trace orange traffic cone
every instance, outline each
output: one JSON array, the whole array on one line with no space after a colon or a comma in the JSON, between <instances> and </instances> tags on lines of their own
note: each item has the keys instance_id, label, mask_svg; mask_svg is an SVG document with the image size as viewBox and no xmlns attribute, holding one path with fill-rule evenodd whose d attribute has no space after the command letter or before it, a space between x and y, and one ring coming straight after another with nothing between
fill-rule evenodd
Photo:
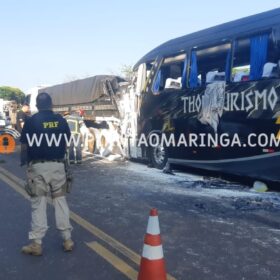
<instances>
[{"instance_id":1,"label":"orange traffic cone","mask_svg":"<svg viewBox=\"0 0 280 280\"><path fill-rule=\"evenodd\" d=\"M166 274L165 265L161 240L160 233L159 222L157 209L152 209L150 212L150 216L148 222L147 230L144 241L144 245L142 255L140 266L140 270L138 276L138 280L166 280Z\"/></svg>"}]
</instances>

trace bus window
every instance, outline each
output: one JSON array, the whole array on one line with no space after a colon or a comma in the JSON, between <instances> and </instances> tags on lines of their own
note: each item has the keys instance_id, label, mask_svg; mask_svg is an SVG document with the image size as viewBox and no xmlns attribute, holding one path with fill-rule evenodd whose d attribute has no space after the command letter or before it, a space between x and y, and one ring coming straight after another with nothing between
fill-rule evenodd
<instances>
[{"instance_id":1,"label":"bus window","mask_svg":"<svg viewBox=\"0 0 280 280\"><path fill-rule=\"evenodd\" d=\"M271 42L271 48L269 50L269 59L270 59L274 62L278 64L279 64L280 60L280 25L279 27L274 29L272 35Z\"/></svg>"},{"instance_id":2,"label":"bus window","mask_svg":"<svg viewBox=\"0 0 280 280\"><path fill-rule=\"evenodd\" d=\"M264 34L253 35L248 38L240 39L236 41L232 72L233 74L233 82L238 82L258 80L266 78L271 78L279 76L279 68L278 64L279 56L279 47L274 46L271 35L270 37L268 33Z\"/></svg>"},{"instance_id":3,"label":"bus window","mask_svg":"<svg viewBox=\"0 0 280 280\"><path fill-rule=\"evenodd\" d=\"M263 68L262 77L263 79L272 78L279 78L280 76L280 29L276 29L272 34L272 35L269 40L268 47L267 61L264 66Z\"/></svg>"},{"instance_id":4,"label":"bus window","mask_svg":"<svg viewBox=\"0 0 280 280\"><path fill-rule=\"evenodd\" d=\"M171 89L181 89L182 87L182 78L183 74L186 75L186 71L183 70L186 69L186 54L181 54L176 56L170 57L164 59L162 64L155 77L153 85L153 93L158 95L161 91Z\"/></svg>"},{"instance_id":5,"label":"bus window","mask_svg":"<svg viewBox=\"0 0 280 280\"><path fill-rule=\"evenodd\" d=\"M191 59L189 81L189 88L195 88L203 86L207 84L219 81L224 81L229 80L230 75L231 63L231 43L226 43L220 45L202 49L193 49L191 53Z\"/></svg>"},{"instance_id":6,"label":"bus window","mask_svg":"<svg viewBox=\"0 0 280 280\"><path fill-rule=\"evenodd\" d=\"M249 81L250 73L250 41L249 37L244 39L240 39L236 41L234 54L233 63L233 67L232 72L233 82L238 82Z\"/></svg>"}]
</instances>

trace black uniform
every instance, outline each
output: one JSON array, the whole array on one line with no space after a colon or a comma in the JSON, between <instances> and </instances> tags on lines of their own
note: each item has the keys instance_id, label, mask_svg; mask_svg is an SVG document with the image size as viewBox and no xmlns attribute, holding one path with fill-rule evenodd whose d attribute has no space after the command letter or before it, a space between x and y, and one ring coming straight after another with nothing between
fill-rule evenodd
<instances>
[{"instance_id":1,"label":"black uniform","mask_svg":"<svg viewBox=\"0 0 280 280\"><path fill-rule=\"evenodd\" d=\"M26 144L27 144L27 161L30 162L32 161L63 160L65 155L66 149L66 142L68 138L69 140L71 135L69 127L66 121L61 115L55 114L50 110L45 111L41 111L35 114L31 117L26 119L22 132L20 142Z\"/></svg>"}]
</instances>

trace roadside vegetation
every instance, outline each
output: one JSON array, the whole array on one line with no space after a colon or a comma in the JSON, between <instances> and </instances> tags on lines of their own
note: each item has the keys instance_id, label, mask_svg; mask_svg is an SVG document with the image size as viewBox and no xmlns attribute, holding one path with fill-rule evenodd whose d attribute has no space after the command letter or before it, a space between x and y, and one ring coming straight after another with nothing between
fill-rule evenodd
<instances>
[{"instance_id":1,"label":"roadside vegetation","mask_svg":"<svg viewBox=\"0 0 280 280\"><path fill-rule=\"evenodd\" d=\"M17 104L22 104L24 100L25 95L21 89L15 87L5 86L1 86L0 89L0 98L1 98L8 101L12 101L12 100L17 102Z\"/></svg>"}]
</instances>

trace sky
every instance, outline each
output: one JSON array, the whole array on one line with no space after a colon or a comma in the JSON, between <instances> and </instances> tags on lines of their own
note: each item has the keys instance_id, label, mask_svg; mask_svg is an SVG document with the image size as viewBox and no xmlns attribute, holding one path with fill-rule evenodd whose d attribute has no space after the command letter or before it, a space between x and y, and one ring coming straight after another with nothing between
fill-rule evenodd
<instances>
[{"instance_id":1,"label":"sky","mask_svg":"<svg viewBox=\"0 0 280 280\"><path fill-rule=\"evenodd\" d=\"M177 0L168 1L160 0L141 0L137 1L119 0L74 0L24 0L0 0L0 86L14 86L26 91L30 88L40 85L52 85L100 74L119 74L123 65L133 65L143 56L152 49L168 40L219 24L250 15L280 7L279 1L267 0L263 1L249 0L220 1L216 0L208 1L199 1Z\"/></svg>"}]
</instances>

